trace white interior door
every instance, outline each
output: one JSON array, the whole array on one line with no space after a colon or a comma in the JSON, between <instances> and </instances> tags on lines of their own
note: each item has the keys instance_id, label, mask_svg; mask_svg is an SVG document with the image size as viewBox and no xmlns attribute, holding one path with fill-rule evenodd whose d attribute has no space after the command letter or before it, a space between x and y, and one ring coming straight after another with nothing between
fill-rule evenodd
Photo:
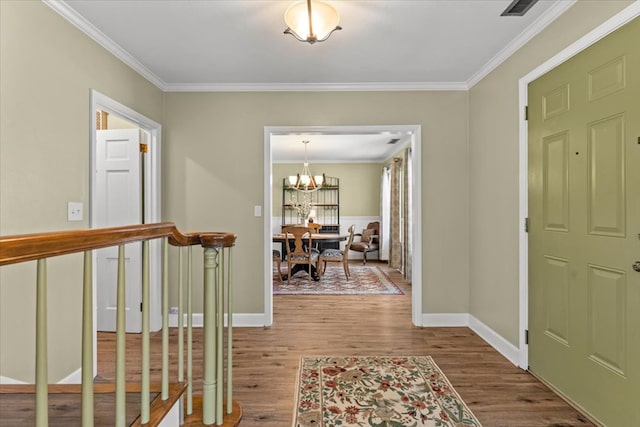
<instances>
[{"instance_id":1,"label":"white interior door","mask_svg":"<svg viewBox=\"0 0 640 427\"><path fill-rule=\"evenodd\" d=\"M141 223L143 218L141 196L142 183L140 162L140 129L120 129L118 130L97 130L96 141L96 167L94 208L96 212L94 227L98 228L122 226ZM97 329L101 331L115 331L116 324L117 274L118 247L96 250L97 302ZM127 244L125 248L126 306L126 332L141 332L141 243Z\"/></svg>"}]
</instances>

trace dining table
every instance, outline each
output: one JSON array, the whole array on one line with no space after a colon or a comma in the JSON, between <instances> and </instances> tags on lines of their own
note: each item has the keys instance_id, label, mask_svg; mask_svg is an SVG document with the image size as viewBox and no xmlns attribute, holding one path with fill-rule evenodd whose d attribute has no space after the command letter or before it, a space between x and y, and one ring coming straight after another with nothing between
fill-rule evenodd
<instances>
[{"instance_id":1,"label":"dining table","mask_svg":"<svg viewBox=\"0 0 640 427\"><path fill-rule=\"evenodd\" d=\"M347 240L350 234L330 233L314 233L310 235L312 244L316 242L334 243ZM281 243L281 253L284 259L286 259L285 243L286 239L285 233L274 233L272 239L273 243ZM294 264L292 273L295 274L306 267L302 264ZM318 282L319 276L316 271L316 265L311 265L312 270L311 274L313 279Z\"/></svg>"}]
</instances>

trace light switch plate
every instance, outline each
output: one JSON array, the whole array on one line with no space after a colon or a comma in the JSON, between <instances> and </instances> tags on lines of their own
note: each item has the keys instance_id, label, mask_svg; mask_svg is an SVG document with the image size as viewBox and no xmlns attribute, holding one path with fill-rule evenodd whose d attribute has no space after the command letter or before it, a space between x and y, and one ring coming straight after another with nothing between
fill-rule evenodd
<instances>
[{"instance_id":1,"label":"light switch plate","mask_svg":"<svg viewBox=\"0 0 640 427\"><path fill-rule=\"evenodd\" d=\"M83 219L83 204L80 202L68 202L68 221L82 221Z\"/></svg>"},{"instance_id":2,"label":"light switch plate","mask_svg":"<svg viewBox=\"0 0 640 427\"><path fill-rule=\"evenodd\" d=\"M261 207L260 205L256 205L255 207L254 205L254 216L256 217L260 217L261 215Z\"/></svg>"}]
</instances>

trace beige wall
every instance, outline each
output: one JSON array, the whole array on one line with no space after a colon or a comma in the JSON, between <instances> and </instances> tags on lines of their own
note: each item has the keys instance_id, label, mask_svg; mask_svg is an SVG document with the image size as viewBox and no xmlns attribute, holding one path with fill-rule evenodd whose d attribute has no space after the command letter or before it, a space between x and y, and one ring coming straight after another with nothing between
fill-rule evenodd
<instances>
[{"instance_id":1,"label":"beige wall","mask_svg":"<svg viewBox=\"0 0 640 427\"><path fill-rule=\"evenodd\" d=\"M587 1L581 0L499 67L469 91L470 213L470 272L471 314L513 344L518 345L519 300L518 261L518 230L523 225L518 223L518 143L518 81L532 70L629 4L629 1Z\"/></svg>"},{"instance_id":2,"label":"beige wall","mask_svg":"<svg viewBox=\"0 0 640 427\"><path fill-rule=\"evenodd\" d=\"M0 1L0 234L4 235L56 230L88 228L89 210L89 127L90 89L95 89L157 121L162 121L162 92L96 44L43 3L38 1ZM28 381L34 379L35 265L30 263L26 266L2 268L0 280L0 375ZM49 260L49 343L50 381L56 382L80 367L81 285L81 256ZM84 222L67 222L67 201L84 202Z\"/></svg>"},{"instance_id":3,"label":"beige wall","mask_svg":"<svg viewBox=\"0 0 640 427\"><path fill-rule=\"evenodd\" d=\"M339 196L341 217L352 216L380 216L380 182L383 163L351 163L347 164L333 163L326 164L322 163L310 163L310 169L313 174L323 173L327 176L339 178L340 188ZM302 163L287 163L285 164L273 164L272 168L273 184L273 195L272 208L273 216L282 216L282 179L301 172Z\"/></svg>"},{"instance_id":4,"label":"beige wall","mask_svg":"<svg viewBox=\"0 0 640 427\"><path fill-rule=\"evenodd\" d=\"M264 126L410 125L422 125L422 161L423 259L423 304L426 312L463 313L468 312L468 233L467 92L271 92L267 93L166 93L166 102L163 162L163 210L165 218L175 221L182 230L218 229L231 230L239 233L235 259L244 260L236 275L236 313L260 313L264 311L262 267L246 268L246 260L261 259L263 247L263 218L253 217L253 205L263 205Z\"/></svg>"}]
</instances>

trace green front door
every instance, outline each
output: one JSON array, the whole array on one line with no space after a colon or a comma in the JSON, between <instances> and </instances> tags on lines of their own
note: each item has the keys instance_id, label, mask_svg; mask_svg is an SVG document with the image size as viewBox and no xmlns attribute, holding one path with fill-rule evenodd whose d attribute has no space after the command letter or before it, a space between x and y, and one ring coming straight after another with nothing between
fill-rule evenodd
<instances>
[{"instance_id":1,"label":"green front door","mask_svg":"<svg viewBox=\"0 0 640 427\"><path fill-rule=\"evenodd\" d=\"M640 427L640 274L632 266L640 256L640 19L636 19L529 85L529 360L530 370L608 427Z\"/></svg>"}]
</instances>

